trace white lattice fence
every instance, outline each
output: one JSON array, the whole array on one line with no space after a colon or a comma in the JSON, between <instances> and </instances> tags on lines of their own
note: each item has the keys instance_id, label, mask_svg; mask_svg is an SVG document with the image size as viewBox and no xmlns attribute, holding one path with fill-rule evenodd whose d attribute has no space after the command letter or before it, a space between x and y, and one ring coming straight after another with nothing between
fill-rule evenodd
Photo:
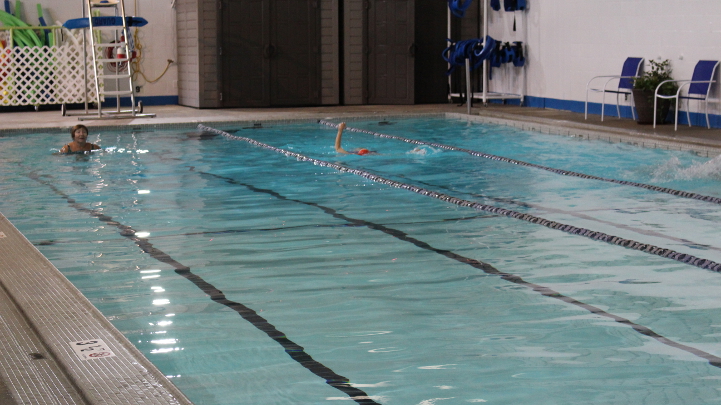
<instances>
[{"instance_id":1,"label":"white lattice fence","mask_svg":"<svg viewBox=\"0 0 721 405\"><path fill-rule=\"evenodd\" d=\"M67 37L62 45L56 46L28 47L8 47L0 50L0 106L10 106L83 103L87 93L88 101L94 101L96 97L92 64L92 56L88 51L88 85L85 89L85 84L82 40L83 30L78 30L72 39ZM9 44L9 31L0 29L0 39Z\"/></svg>"}]
</instances>

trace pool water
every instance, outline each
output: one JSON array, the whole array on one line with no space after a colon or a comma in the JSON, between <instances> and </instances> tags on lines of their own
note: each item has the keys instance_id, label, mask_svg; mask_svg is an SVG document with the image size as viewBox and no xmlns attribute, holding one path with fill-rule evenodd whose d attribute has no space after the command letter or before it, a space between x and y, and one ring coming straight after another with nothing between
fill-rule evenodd
<instances>
[{"instance_id":1,"label":"pool water","mask_svg":"<svg viewBox=\"0 0 721 405\"><path fill-rule=\"evenodd\" d=\"M717 404L721 387L721 333L721 274L665 258L450 203L293 158L228 137L192 130L93 133L89 140L106 148L87 156L51 155L68 140L66 134L31 134L0 137L0 209L102 313L196 404L316 404L340 401L386 404ZM343 147L377 150L378 155L339 155L333 150L334 128L311 123L216 126L231 133L323 161L339 164L462 199L500 207L721 262L720 205L627 186L571 177L446 150L346 132ZM721 197L721 158L702 158L693 154L541 134L459 120L431 119L349 122L349 126L475 150L555 168Z\"/></svg>"}]
</instances>

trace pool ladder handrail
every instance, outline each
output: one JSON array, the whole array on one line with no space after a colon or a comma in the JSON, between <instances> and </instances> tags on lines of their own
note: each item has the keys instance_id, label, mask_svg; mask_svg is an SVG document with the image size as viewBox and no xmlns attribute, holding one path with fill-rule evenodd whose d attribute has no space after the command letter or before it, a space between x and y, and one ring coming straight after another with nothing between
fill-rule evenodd
<instances>
[{"instance_id":1,"label":"pool ladder handrail","mask_svg":"<svg viewBox=\"0 0 721 405\"><path fill-rule=\"evenodd\" d=\"M133 33L129 30L128 19L125 12L124 0L102 2L90 0L83 0L83 17L88 19L87 33L83 37L86 50L89 37L92 61L97 110L95 113L89 112L86 101L85 114L78 114L80 120L155 117L153 113L143 113L143 105L141 100L136 103L135 84L133 79L132 54L131 44ZM113 8L115 17L119 17L123 25L101 25L94 22L93 14L95 10ZM103 110L102 103L105 96L114 96L116 100L116 107L114 111ZM104 30L113 32L114 40L110 42L102 42L102 35L95 36L96 31ZM116 64L116 74L104 75L103 70L107 62ZM129 110L121 110L121 96L129 96L132 104ZM107 82L113 80L115 90L105 90ZM61 109L63 116L69 115L64 104ZM107 57L109 50L114 55L125 55L121 57ZM122 63L127 64L125 72L118 66ZM86 90L87 86L87 56L86 59Z\"/></svg>"}]
</instances>

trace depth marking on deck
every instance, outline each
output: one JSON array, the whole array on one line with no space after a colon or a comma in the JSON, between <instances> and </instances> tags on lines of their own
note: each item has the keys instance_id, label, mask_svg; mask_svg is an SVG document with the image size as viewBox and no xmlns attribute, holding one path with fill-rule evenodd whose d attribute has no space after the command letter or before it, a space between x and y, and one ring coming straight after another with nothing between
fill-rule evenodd
<instances>
[{"instance_id":1,"label":"depth marking on deck","mask_svg":"<svg viewBox=\"0 0 721 405\"><path fill-rule=\"evenodd\" d=\"M362 390L353 386L349 379L336 373L331 369L314 359L304 351L303 347L288 339L286 335L252 309L240 303L227 299L222 291L192 272L190 268L173 259L170 255L154 247L147 239L135 236L135 231L132 227L119 223L97 209L89 209L66 194L50 183L32 173L25 176L49 187L58 195L65 199L70 206L118 229L120 234L134 242L141 250L160 262L168 264L174 268L176 273L190 281L209 296L211 300L234 310L244 319L282 346L287 354L299 364L317 376L324 379L326 383L349 396L351 400L363 405L380 405Z\"/></svg>"},{"instance_id":2,"label":"depth marking on deck","mask_svg":"<svg viewBox=\"0 0 721 405\"><path fill-rule=\"evenodd\" d=\"M72 349L81 360L90 360L111 357L115 357L114 352L106 345L102 339L92 339L83 341L69 342Z\"/></svg>"}]
</instances>

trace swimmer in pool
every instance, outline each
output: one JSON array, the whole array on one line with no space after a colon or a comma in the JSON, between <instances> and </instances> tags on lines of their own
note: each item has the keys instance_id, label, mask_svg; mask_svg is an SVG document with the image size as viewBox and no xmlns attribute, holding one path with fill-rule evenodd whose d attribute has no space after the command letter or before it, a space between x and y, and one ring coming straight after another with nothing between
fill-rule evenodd
<instances>
[{"instance_id":1,"label":"swimmer in pool","mask_svg":"<svg viewBox=\"0 0 721 405\"><path fill-rule=\"evenodd\" d=\"M335 141L335 150L340 153L347 154L365 155L368 154L376 154L376 153L364 148L361 148L350 152L343 149L341 145L342 134L346 126L345 122L341 122L338 127L338 132Z\"/></svg>"},{"instance_id":2,"label":"swimmer in pool","mask_svg":"<svg viewBox=\"0 0 721 405\"><path fill-rule=\"evenodd\" d=\"M78 153L82 153L94 150L100 149L100 146L87 142L88 133L88 129L85 125L77 124L71 130L71 136L74 142L67 144L60 149L59 153L63 154Z\"/></svg>"}]
</instances>

